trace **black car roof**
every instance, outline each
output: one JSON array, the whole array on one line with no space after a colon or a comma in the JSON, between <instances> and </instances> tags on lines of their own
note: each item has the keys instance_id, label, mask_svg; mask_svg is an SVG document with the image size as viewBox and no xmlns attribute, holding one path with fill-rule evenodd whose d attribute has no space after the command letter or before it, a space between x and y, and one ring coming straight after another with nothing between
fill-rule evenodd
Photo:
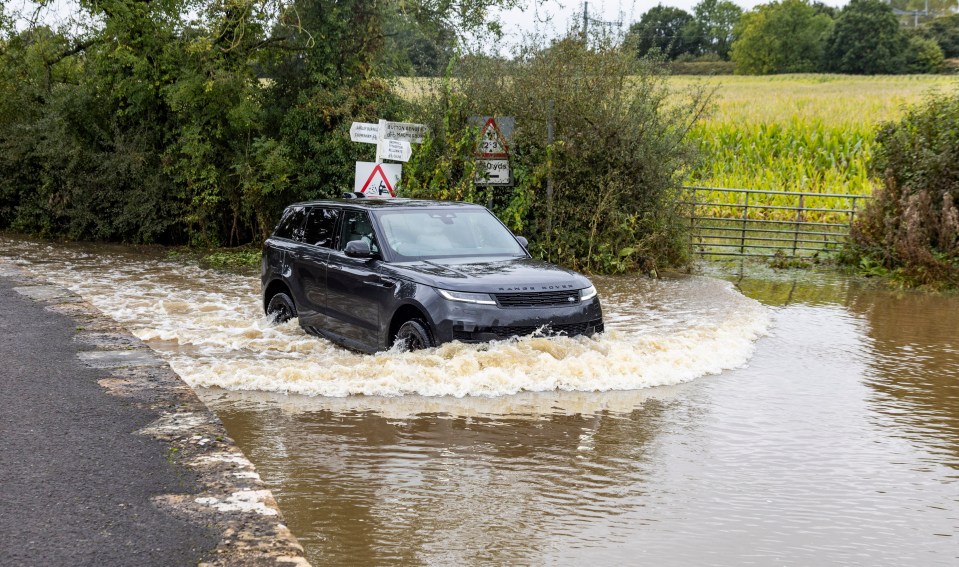
<instances>
[{"instance_id":1,"label":"black car roof","mask_svg":"<svg viewBox=\"0 0 959 567\"><path fill-rule=\"evenodd\" d=\"M364 209L409 208L434 207L455 208L469 208L482 207L482 205L464 202L411 199L401 198L354 198L350 199L333 199L309 201L295 203L288 206L321 206L325 205L348 206Z\"/></svg>"}]
</instances>

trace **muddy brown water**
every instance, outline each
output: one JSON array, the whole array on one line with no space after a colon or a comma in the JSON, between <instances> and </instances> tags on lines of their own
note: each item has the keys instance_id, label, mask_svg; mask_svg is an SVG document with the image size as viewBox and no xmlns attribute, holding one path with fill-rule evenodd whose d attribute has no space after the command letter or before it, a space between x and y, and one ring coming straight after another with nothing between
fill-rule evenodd
<instances>
[{"instance_id":1,"label":"muddy brown water","mask_svg":"<svg viewBox=\"0 0 959 567\"><path fill-rule=\"evenodd\" d=\"M0 236L0 255L79 292L161 352L218 414L274 492L290 526L316 565L658 564L663 565L954 565L959 563L959 307L958 297L885 291L855 280L822 274L704 266L705 275L656 281L640 278L597 278L610 332L596 339L526 339L483 346L450 345L424 353L354 354L302 333L295 324L272 326L259 314L257 276L205 270L157 249L51 244Z\"/></svg>"}]
</instances>

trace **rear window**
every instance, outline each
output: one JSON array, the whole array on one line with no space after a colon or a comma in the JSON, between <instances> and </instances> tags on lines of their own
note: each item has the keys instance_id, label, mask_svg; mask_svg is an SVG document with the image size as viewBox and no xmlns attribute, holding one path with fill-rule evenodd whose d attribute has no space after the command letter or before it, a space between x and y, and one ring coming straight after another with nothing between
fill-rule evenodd
<instances>
[{"instance_id":1,"label":"rear window","mask_svg":"<svg viewBox=\"0 0 959 567\"><path fill-rule=\"evenodd\" d=\"M290 207L285 213L273 234L274 237L290 239L290 240L303 241L303 226L306 213L304 207Z\"/></svg>"},{"instance_id":2,"label":"rear window","mask_svg":"<svg viewBox=\"0 0 959 567\"><path fill-rule=\"evenodd\" d=\"M337 224L340 214L338 209L314 207L309 212L305 228L305 242L315 245L324 247L333 248L336 246Z\"/></svg>"}]
</instances>

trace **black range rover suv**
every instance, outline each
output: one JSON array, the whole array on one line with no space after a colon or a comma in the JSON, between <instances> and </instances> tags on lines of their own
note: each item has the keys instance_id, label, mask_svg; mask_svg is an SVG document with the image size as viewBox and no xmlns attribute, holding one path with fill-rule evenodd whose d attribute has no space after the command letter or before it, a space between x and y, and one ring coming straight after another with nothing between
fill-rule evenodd
<instances>
[{"instance_id":1,"label":"black range rover suv","mask_svg":"<svg viewBox=\"0 0 959 567\"><path fill-rule=\"evenodd\" d=\"M524 238L517 237L484 207L467 203L359 198L301 203L288 206L272 236L265 243L262 264L262 287L265 312L281 322L297 316L303 329L355 350L373 352L390 348L397 341L404 341L410 349L426 348L450 341L481 342L540 332L573 336L603 332L602 312L595 288L588 279L578 273L530 258Z\"/></svg>"}]
</instances>

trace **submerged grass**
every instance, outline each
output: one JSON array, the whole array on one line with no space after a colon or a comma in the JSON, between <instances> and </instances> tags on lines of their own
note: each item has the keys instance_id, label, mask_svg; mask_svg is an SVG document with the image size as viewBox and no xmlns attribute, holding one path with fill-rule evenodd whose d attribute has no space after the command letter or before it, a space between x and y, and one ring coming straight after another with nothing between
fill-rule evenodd
<instances>
[{"instance_id":1,"label":"submerged grass","mask_svg":"<svg viewBox=\"0 0 959 567\"><path fill-rule=\"evenodd\" d=\"M195 262L202 267L245 273L260 268L262 253L259 247L251 245L233 248L219 248L199 249L182 246L169 249L166 254L168 258L185 258Z\"/></svg>"}]
</instances>

